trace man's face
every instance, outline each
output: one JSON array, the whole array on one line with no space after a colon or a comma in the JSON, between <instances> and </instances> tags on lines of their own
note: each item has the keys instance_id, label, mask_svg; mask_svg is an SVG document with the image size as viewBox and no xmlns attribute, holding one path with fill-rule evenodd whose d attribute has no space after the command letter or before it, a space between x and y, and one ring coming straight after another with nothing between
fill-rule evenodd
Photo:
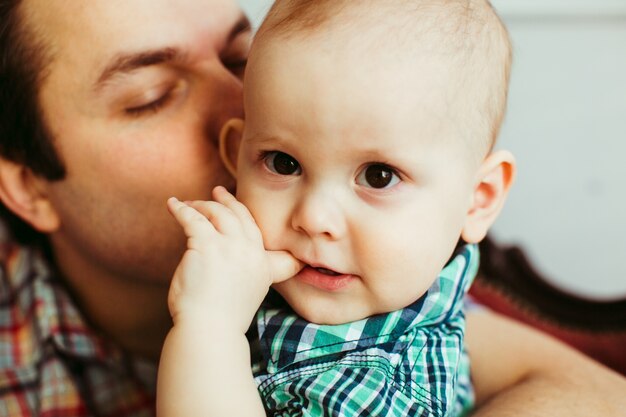
<instances>
[{"instance_id":1,"label":"man's face","mask_svg":"<svg viewBox=\"0 0 626 417\"><path fill-rule=\"evenodd\" d=\"M216 149L218 131L227 118L241 115L241 77L247 56L250 33L247 22L233 0L96 0L85 2L62 0L26 0L27 21L47 43L53 59L40 91L40 102L58 151L67 168L67 179L45 184L45 190L61 218L61 228L50 237L60 262L117 277L147 280L167 285L184 247L183 235L168 213L165 203L169 195L183 199L208 199L213 186L221 184L233 189L234 181L225 171Z\"/></svg>"},{"instance_id":2,"label":"man's face","mask_svg":"<svg viewBox=\"0 0 626 417\"><path fill-rule=\"evenodd\" d=\"M473 161L448 119L445 95L450 81L445 62L438 62L427 55L413 62L413 57L400 58L394 53L375 57L315 40L300 41L297 36L288 40L263 40L256 45L245 79L246 120L237 167L237 196L251 211L262 231L266 248L286 250L308 265L296 277L274 286L304 319L318 323L338 324L405 307L417 299L429 288L451 254L462 230L472 201L478 163Z\"/></svg>"}]
</instances>

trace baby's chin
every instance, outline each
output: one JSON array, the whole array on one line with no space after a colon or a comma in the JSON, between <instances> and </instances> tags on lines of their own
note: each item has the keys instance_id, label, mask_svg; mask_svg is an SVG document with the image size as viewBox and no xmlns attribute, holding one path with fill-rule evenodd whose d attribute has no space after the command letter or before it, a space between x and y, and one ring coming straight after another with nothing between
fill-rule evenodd
<instances>
[{"instance_id":1,"label":"baby's chin","mask_svg":"<svg viewBox=\"0 0 626 417\"><path fill-rule=\"evenodd\" d=\"M351 309L343 303L339 302L333 303L326 302L317 304L315 303L304 303L295 301L285 294L281 294L289 304L296 314L308 322L320 325L338 325L355 322L372 316L374 313L370 311L360 311L357 309ZM279 294L282 291L278 290Z\"/></svg>"},{"instance_id":2,"label":"baby's chin","mask_svg":"<svg viewBox=\"0 0 626 417\"><path fill-rule=\"evenodd\" d=\"M364 319L370 316L364 315L360 315L348 316L340 314L334 314L331 312L318 312L312 313L304 312L300 313L296 311L297 314L305 320L311 323L319 325L326 325L330 326L335 325L340 325L355 322Z\"/></svg>"},{"instance_id":3,"label":"baby's chin","mask_svg":"<svg viewBox=\"0 0 626 417\"><path fill-rule=\"evenodd\" d=\"M297 315L309 322L320 325L338 325L356 322L376 315L389 313L406 307L421 297L422 293L411 298L407 292L407 297L400 299L385 300L380 298L363 296L359 291L337 294L327 293L316 291L308 291L306 286L298 285L297 281L288 280L274 285L273 287L291 307Z\"/></svg>"}]
</instances>

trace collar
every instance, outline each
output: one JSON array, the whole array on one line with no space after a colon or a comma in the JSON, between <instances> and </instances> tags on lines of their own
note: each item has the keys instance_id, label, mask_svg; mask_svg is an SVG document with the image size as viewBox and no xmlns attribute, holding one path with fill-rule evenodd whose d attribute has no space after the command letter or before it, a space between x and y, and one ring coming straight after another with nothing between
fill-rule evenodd
<instances>
[{"instance_id":1,"label":"collar","mask_svg":"<svg viewBox=\"0 0 626 417\"><path fill-rule=\"evenodd\" d=\"M457 255L446 265L428 291L414 303L402 309L353 322L337 325L320 325L305 321L288 308L262 308L256 316L262 354L267 364L267 372L274 373L294 363L357 349L363 349L393 340L418 326L423 327L435 325L444 322L452 315L461 310L463 298L472 282L478 268L479 252L476 244L467 244L461 248Z\"/></svg>"},{"instance_id":2,"label":"collar","mask_svg":"<svg viewBox=\"0 0 626 417\"><path fill-rule=\"evenodd\" d=\"M0 293L0 321L5 322L3 326L19 329L19 334L14 335L20 340L20 349L14 350L15 354L3 359L16 368L36 366L50 354L47 345L52 345L54 351L75 359L92 363L100 362L114 369L122 363L121 359L124 355L122 351L106 341L90 328L75 305L63 284L58 279L43 255L38 251L31 248L21 247L12 243L2 242L0 253L0 273L3 283Z\"/></svg>"}]
</instances>

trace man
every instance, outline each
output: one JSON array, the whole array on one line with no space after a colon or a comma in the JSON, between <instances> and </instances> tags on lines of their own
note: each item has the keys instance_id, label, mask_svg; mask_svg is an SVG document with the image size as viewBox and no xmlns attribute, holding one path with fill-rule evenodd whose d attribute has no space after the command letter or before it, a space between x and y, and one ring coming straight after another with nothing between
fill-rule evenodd
<instances>
[{"instance_id":1,"label":"man","mask_svg":"<svg viewBox=\"0 0 626 417\"><path fill-rule=\"evenodd\" d=\"M166 211L165 201L173 194L182 199L207 199L214 184L234 185L218 158L217 135L222 124L231 117L241 116L241 79L250 38L249 25L233 0L96 0L78 3L68 0L0 0L0 155L0 198L9 213L14 213L23 223L12 220L15 238L32 240L20 249L11 240L2 245L2 289L0 293L0 415L127 416L153 416L155 365L170 322L166 299L170 278L184 248L184 237ZM471 357L480 413L502 416L509 410L511 414L585 415L603 408L605 416L617 411L626 383L619 377L541 335L486 312L475 312L468 315L467 341ZM32 249L38 240L45 256ZM40 233L25 232L24 223Z\"/></svg>"}]
</instances>

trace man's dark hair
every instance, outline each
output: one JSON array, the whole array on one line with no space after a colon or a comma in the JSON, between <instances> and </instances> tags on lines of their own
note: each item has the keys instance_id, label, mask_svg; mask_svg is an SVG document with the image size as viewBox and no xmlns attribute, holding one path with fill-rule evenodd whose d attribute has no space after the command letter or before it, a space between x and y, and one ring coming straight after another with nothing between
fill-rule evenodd
<instances>
[{"instance_id":1,"label":"man's dark hair","mask_svg":"<svg viewBox=\"0 0 626 417\"><path fill-rule=\"evenodd\" d=\"M50 180L59 180L65 176L65 168L52 143L52 136L47 129L38 98L39 87L46 75L46 67L50 60L44 44L27 25L24 19L22 0L0 0L0 157L28 167L34 174ZM0 203L0 215L10 228L16 240L22 243L30 243L43 237Z\"/></svg>"}]
</instances>

